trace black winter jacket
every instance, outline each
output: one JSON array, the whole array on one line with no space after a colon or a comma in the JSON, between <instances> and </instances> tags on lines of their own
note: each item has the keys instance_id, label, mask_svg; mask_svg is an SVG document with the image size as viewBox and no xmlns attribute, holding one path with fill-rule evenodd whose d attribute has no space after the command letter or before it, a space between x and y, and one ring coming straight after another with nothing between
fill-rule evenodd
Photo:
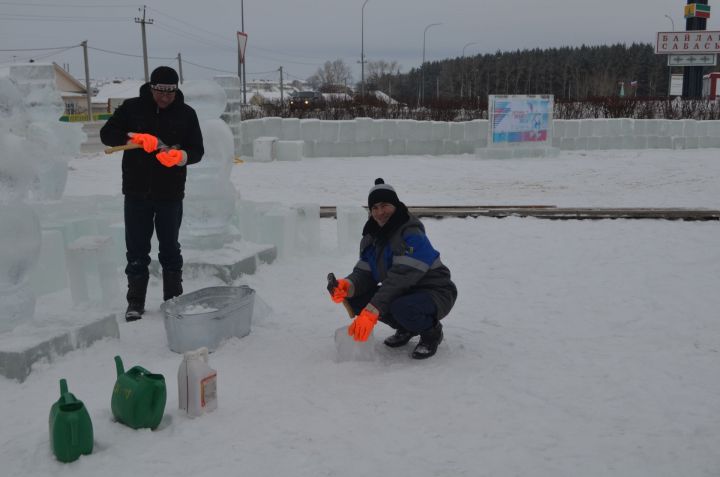
<instances>
[{"instance_id":1,"label":"black winter jacket","mask_svg":"<svg viewBox=\"0 0 720 477\"><path fill-rule=\"evenodd\" d=\"M126 145L128 138L127 132L145 133L154 135L167 146L176 146L187 153L187 165L199 162L204 154L203 139L195 109L184 103L184 97L181 91L177 91L175 100L166 109L160 109L153 99L149 83L145 83L140 89L140 96L126 100L119 106L100 131L101 141L108 146ZM187 170L185 166L165 167L151 154L146 153L142 148L124 151L122 162L122 193L128 196L161 200L179 200L184 198L184 193Z\"/></svg>"}]
</instances>

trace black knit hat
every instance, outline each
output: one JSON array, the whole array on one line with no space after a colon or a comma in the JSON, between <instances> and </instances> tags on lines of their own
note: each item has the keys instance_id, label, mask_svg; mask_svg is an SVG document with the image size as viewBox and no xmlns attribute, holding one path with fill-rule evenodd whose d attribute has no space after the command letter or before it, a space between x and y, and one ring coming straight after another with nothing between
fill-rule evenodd
<instances>
[{"instance_id":1,"label":"black knit hat","mask_svg":"<svg viewBox=\"0 0 720 477\"><path fill-rule=\"evenodd\" d=\"M154 70L151 74L150 81L151 85L155 86L160 85L165 86L169 86L174 85L176 88L179 80L177 72L173 68L166 66L160 66Z\"/></svg>"},{"instance_id":2,"label":"black knit hat","mask_svg":"<svg viewBox=\"0 0 720 477\"><path fill-rule=\"evenodd\" d=\"M398 208L400 201L394 189L391 185L385 183L382 178L377 178L375 181L375 185L370 189L368 197L368 208L372 208L373 205L382 202L389 203Z\"/></svg>"}]
</instances>

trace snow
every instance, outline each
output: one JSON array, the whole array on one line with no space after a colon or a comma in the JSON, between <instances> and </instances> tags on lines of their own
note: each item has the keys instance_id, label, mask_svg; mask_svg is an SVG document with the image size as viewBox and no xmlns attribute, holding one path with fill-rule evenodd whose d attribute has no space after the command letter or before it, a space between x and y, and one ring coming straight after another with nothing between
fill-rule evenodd
<instances>
[{"instance_id":1,"label":"snow","mask_svg":"<svg viewBox=\"0 0 720 477\"><path fill-rule=\"evenodd\" d=\"M92 98L94 103L106 103L112 99L118 99L122 100L134 97L137 97L140 88L144 83L144 81L134 80L118 80L100 86L97 95Z\"/></svg>"},{"instance_id":2,"label":"snow","mask_svg":"<svg viewBox=\"0 0 720 477\"><path fill-rule=\"evenodd\" d=\"M638 220L558 221L527 218L424 219L431 241L439 249L459 289L458 303L444 322L445 338L436 356L424 362L408 358L413 346L391 350L380 343L392 331L380 323L375 329L376 360L336 360L334 330L349 322L344 309L330 301L324 284L327 273L348 274L356 257L337 248L335 220L321 219L321 252L283 257L236 282L250 285L273 310L252 324L250 336L229 340L210 356L210 365L218 371L218 410L191 420L178 409L176 373L183 357L168 350L160 306L161 284L152 278L146 316L136 323L120 322L120 340L107 340L36 366L23 384L0 378L0 456L4 476L51 475L85 477L101 475L396 476L717 476L720 472L720 320L718 222ZM673 207L720 208L718 150L564 152L557 158L490 161L468 156L304 159L298 162L244 163L233 167L232 180L245 200L361 206L375 177L383 177L408 205L552 205L572 207ZM115 378L114 355L121 355L127 369L135 364L165 375L168 386L167 412L158 430L133 430L111 420L110 399ZM94 453L68 465L57 462L49 449L47 415L59 393L58 379L66 378L71 391L88 406L96 434ZM120 156L85 155L73 158L65 195L120 194ZM209 276L184 281L186 291L222 283Z\"/></svg>"}]
</instances>

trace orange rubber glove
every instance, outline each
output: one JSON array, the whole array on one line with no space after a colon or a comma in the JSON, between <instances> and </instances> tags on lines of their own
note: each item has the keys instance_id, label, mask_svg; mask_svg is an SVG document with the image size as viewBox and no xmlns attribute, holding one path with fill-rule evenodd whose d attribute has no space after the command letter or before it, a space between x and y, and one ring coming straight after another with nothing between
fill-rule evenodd
<instances>
[{"instance_id":1,"label":"orange rubber glove","mask_svg":"<svg viewBox=\"0 0 720 477\"><path fill-rule=\"evenodd\" d=\"M338 279L337 282L337 286L333 289L332 293L331 298L334 303L340 303L347 298L350 288L350 282L345 279Z\"/></svg>"},{"instance_id":2,"label":"orange rubber glove","mask_svg":"<svg viewBox=\"0 0 720 477\"><path fill-rule=\"evenodd\" d=\"M169 149L169 150L160 152L156 154L156 158L166 167L171 167L179 165L183 165L186 163L187 157L186 153L184 151L176 149Z\"/></svg>"},{"instance_id":3,"label":"orange rubber glove","mask_svg":"<svg viewBox=\"0 0 720 477\"><path fill-rule=\"evenodd\" d=\"M360 314L356 317L348 328L348 335L352 336L357 341L363 342L367 340L377 322L379 317L379 313L375 307L371 305L369 305L362 310Z\"/></svg>"},{"instance_id":4,"label":"orange rubber glove","mask_svg":"<svg viewBox=\"0 0 720 477\"><path fill-rule=\"evenodd\" d=\"M131 135L129 141L142 146L146 153L151 153L158 149L158 138L154 135L142 133L130 133Z\"/></svg>"}]
</instances>

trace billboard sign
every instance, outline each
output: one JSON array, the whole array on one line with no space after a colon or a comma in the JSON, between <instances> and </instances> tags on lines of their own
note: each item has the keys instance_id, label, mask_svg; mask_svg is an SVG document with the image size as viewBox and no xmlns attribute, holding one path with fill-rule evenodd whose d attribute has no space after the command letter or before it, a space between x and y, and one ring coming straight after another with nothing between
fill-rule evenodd
<instances>
[{"instance_id":1,"label":"billboard sign","mask_svg":"<svg viewBox=\"0 0 720 477\"><path fill-rule=\"evenodd\" d=\"M550 146L552 139L553 95L489 95L489 131L488 146L506 145L517 146L523 145Z\"/></svg>"},{"instance_id":2,"label":"billboard sign","mask_svg":"<svg viewBox=\"0 0 720 477\"><path fill-rule=\"evenodd\" d=\"M656 54L677 54L700 53L720 53L720 31L695 30L697 31L657 32Z\"/></svg>"}]
</instances>

